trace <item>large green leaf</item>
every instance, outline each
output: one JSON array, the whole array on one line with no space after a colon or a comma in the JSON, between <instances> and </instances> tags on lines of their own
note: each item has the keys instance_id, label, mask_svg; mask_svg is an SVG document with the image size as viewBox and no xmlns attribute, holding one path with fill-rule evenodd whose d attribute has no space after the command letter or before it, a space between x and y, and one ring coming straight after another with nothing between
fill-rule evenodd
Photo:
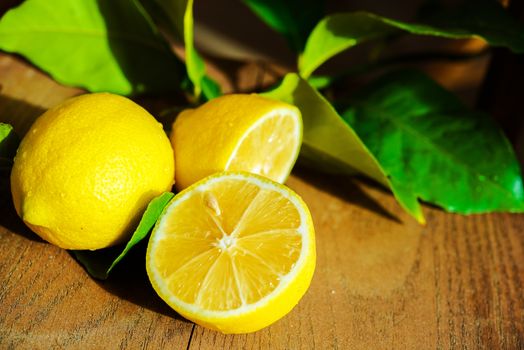
<instances>
[{"instance_id":1,"label":"large green leaf","mask_svg":"<svg viewBox=\"0 0 524 350\"><path fill-rule=\"evenodd\" d=\"M414 199L418 198L437 205L451 212L468 214L496 211L524 212L524 193L520 168L511 146L497 125L486 114L468 111L457 98L420 72L402 71L388 74L354 96L352 106L341 115L351 125L380 163L396 189L403 191Z\"/></svg>"},{"instance_id":2,"label":"large green leaf","mask_svg":"<svg viewBox=\"0 0 524 350\"><path fill-rule=\"evenodd\" d=\"M202 93L207 100L217 97L221 94L219 85L212 79L206 75L206 67L204 61L194 46L194 30L193 7L193 0L155 0L167 16L177 36L184 41L187 73L194 87L194 95L198 98Z\"/></svg>"},{"instance_id":3,"label":"large green leaf","mask_svg":"<svg viewBox=\"0 0 524 350\"><path fill-rule=\"evenodd\" d=\"M296 74L290 73L284 79L279 87L262 95L292 104L299 108L302 114L304 129L301 157L320 170L330 172L336 171L351 174L359 172L392 189L395 196L403 208L421 222L425 221L419 204L415 198L400 187L398 189L392 185L374 156L370 152L351 127L342 119L329 102L305 81Z\"/></svg>"},{"instance_id":4,"label":"large green leaf","mask_svg":"<svg viewBox=\"0 0 524 350\"><path fill-rule=\"evenodd\" d=\"M135 231L122 251L122 247L116 247L94 251L77 250L72 252L80 262L93 277L100 279L106 279L114 267L128 254L131 249L145 238L153 227L166 206L175 195L170 192L165 192L151 201L145 211Z\"/></svg>"},{"instance_id":5,"label":"large green leaf","mask_svg":"<svg viewBox=\"0 0 524 350\"><path fill-rule=\"evenodd\" d=\"M340 13L325 17L313 30L308 40L303 54L299 60L299 71L302 76L307 78L321 65L332 57L362 42L388 36L398 32L405 31L413 34L444 37L454 39L479 37L484 39L494 46L507 47L518 53L524 52L524 26L511 18L496 1L480 1L454 11L449 12L439 12L427 19L425 23L408 23L387 18L366 12Z\"/></svg>"},{"instance_id":6,"label":"large green leaf","mask_svg":"<svg viewBox=\"0 0 524 350\"><path fill-rule=\"evenodd\" d=\"M8 11L0 21L0 49L21 54L62 83L86 88L91 91L106 91L126 95L145 92L160 92L177 90L184 76L182 63L176 57L155 30L149 18L137 0L79 0L27 0L18 7Z\"/></svg>"},{"instance_id":7,"label":"large green leaf","mask_svg":"<svg viewBox=\"0 0 524 350\"><path fill-rule=\"evenodd\" d=\"M243 0L243 2L265 22L270 27L274 30L282 34L287 40L291 48L297 52L302 52L309 34L313 28L324 15L324 1L318 0Z\"/></svg>"}]
</instances>

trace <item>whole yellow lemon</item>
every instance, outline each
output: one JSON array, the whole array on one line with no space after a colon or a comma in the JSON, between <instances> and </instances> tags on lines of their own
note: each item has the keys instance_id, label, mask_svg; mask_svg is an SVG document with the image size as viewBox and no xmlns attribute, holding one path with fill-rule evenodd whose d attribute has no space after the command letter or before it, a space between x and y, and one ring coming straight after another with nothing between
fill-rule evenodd
<instances>
[{"instance_id":1,"label":"whole yellow lemon","mask_svg":"<svg viewBox=\"0 0 524 350\"><path fill-rule=\"evenodd\" d=\"M151 199L172 187L174 178L174 157L170 142L161 125L146 110L127 98L107 93L82 95L68 100L46 112L37 119L21 142L15 158L11 176L11 191L17 213L30 228L41 237L51 243L66 249L100 249L120 243L128 237Z\"/></svg>"}]
</instances>

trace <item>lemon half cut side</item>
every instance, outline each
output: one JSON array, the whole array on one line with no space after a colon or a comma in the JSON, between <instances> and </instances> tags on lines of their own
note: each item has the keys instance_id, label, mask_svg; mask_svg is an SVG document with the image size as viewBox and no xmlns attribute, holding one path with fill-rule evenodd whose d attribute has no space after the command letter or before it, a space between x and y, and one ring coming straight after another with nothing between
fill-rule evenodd
<instances>
[{"instance_id":1,"label":"lemon half cut side","mask_svg":"<svg viewBox=\"0 0 524 350\"><path fill-rule=\"evenodd\" d=\"M176 187L181 190L209 175L226 170L251 172L265 176L279 183L285 182L298 157L302 140L303 129L300 111L294 106L254 94L232 94L222 96L207 102L197 108L185 110L179 114L174 122L170 138L174 151L177 164Z\"/></svg>"},{"instance_id":2,"label":"lemon half cut side","mask_svg":"<svg viewBox=\"0 0 524 350\"><path fill-rule=\"evenodd\" d=\"M225 170L236 171L247 171L253 173L262 175L280 183L284 183L290 173L292 168L295 163L299 153L302 137L302 126L300 114L296 108L277 108L266 114L262 117L250 127L238 142L234 150L225 166Z\"/></svg>"},{"instance_id":3,"label":"lemon half cut side","mask_svg":"<svg viewBox=\"0 0 524 350\"><path fill-rule=\"evenodd\" d=\"M256 331L271 324L286 315L299 301L309 287L314 271L316 259L314 229L308 208L298 195L288 188L261 176L244 172L223 172L203 179L180 193L168 204L151 235L146 258L147 272L154 288L161 298L177 312L195 323L226 333L244 333Z\"/></svg>"}]
</instances>

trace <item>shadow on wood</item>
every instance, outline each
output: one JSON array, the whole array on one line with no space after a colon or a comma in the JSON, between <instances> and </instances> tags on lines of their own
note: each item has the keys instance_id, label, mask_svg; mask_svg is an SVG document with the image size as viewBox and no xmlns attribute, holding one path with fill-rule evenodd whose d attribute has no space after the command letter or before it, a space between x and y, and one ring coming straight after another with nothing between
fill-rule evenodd
<instances>
[{"instance_id":1,"label":"shadow on wood","mask_svg":"<svg viewBox=\"0 0 524 350\"><path fill-rule=\"evenodd\" d=\"M17 215L11 197L9 179L5 173L1 173L0 186L0 211L3 215L0 215L0 226L31 241L40 242L44 242L41 238L30 230Z\"/></svg>"},{"instance_id":2,"label":"shadow on wood","mask_svg":"<svg viewBox=\"0 0 524 350\"><path fill-rule=\"evenodd\" d=\"M110 293L122 299L124 299L142 307L163 315L185 322L191 323L185 319L169 307L156 293L152 287L146 272L145 263L146 250L148 241L147 239L134 246L121 262L117 264L106 281L95 280L98 285Z\"/></svg>"},{"instance_id":3,"label":"shadow on wood","mask_svg":"<svg viewBox=\"0 0 524 350\"><path fill-rule=\"evenodd\" d=\"M8 123L12 125L16 134L21 138L23 137L32 124L45 110L41 107L33 105L25 101L17 99L4 95L0 95L0 122ZM0 84L0 93L2 89Z\"/></svg>"},{"instance_id":4,"label":"shadow on wood","mask_svg":"<svg viewBox=\"0 0 524 350\"><path fill-rule=\"evenodd\" d=\"M402 223L398 217L388 211L379 203L365 193L355 182L354 178L347 175L329 174L323 173L302 167L295 167L294 174L312 185L341 199L373 212L374 212L387 219L398 223ZM369 185L378 187L382 191L384 190L372 183ZM369 183L368 181L364 180L364 182Z\"/></svg>"}]
</instances>

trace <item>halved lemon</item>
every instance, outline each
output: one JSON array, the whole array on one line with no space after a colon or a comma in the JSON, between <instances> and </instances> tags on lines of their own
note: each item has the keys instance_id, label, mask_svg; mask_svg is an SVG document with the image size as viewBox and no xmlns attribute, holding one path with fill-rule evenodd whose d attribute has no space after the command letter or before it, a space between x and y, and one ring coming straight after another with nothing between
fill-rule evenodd
<instances>
[{"instance_id":1,"label":"halved lemon","mask_svg":"<svg viewBox=\"0 0 524 350\"><path fill-rule=\"evenodd\" d=\"M149 241L146 262L149 279L159 296L177 312L195 323L226 333L244 333L256 331L271 324L286 315L299 301L308 289L314 272L316 257L313 223L307 206L298 195L288 188L259 175L242 172L223 172L206 178L178 194L168 205L157 223Z\"/></svg>"},{"instance_id":2,"label":"halved lemon","mask_svg":"<svg viewBox=\"0 0 524 350\"><path fill-rule=\"evenodd\" d=\"M300 111L294 106L254 94L231 94L216 98L195 109L186 110L179 114L174 122L170 138L174 150L177 168L175 185L180 190L209 175L225 170L250 172L262 175L280 183L285 182L298 156L302 139L302 121Z\"/></svg>"}]
</instances>

